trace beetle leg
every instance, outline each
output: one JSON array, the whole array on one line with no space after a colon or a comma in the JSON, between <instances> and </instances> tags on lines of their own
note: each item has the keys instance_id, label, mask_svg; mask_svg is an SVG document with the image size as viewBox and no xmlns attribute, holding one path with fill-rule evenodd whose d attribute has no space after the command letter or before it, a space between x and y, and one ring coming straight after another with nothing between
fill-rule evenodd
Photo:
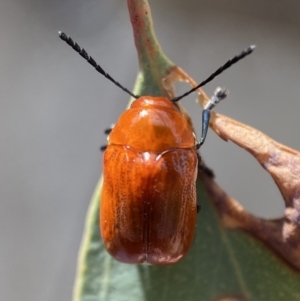
<instances>
[{"instance_id":1,"label":"beetle leg","mask_svg":"<svg viewBox=\"0 0 300 301\"><path fill-rule=\"evenodd\" d=\"M114 128L115 124L111 124L110 127L105 129L104 132L106 135L109 135L113 128Z\"/></svg>"},{"instance_id":2,"label":"beetle leg","mask_svg":"<svg viewBox=\"0 0 300 301\"><path fill-rule=\"evenodd\" d=\"M108 145L103 145L100 147L100 151L103 152L106 150L107 146Z\"/></svg>"},{"instance_id":3,"label":"beetle leg","mask_svg":"<svg viewBox=\"0 0 300 301\"><path fill-rule=\"evenodd\" d=\"M205 141L209 125L210 117L210 112L216 105L218 103L222 100L227 97L228 93L228 90L224 88L217 88L214 93L210 100L207 104L202 113L202 131L201 135L200 142L197 143L196 148L199 149L200 147L204 142Z\"/></svg>"},{"instance_id":4,"label":"beetle leg","mask_svg":"<svg viewBox=\"0 0 300 301\"><path fill-rule=\"evenodd\" d=\"M104 132L107 136L110 134L115 125L116 124L111 124L110 127L105 129ZM107 143L106 145L102 145L100 148L100 150L101 152L105 151L106 147L107 149Z\"/></svg>"},{"instance_id":5,"label":"beetle leg","mask_svg":"<svg viewBox=\"0 0 300 301\"><path fill-rule=\"evenodd\" d=\"M215 177L215 175L213 171L213 170L208 167L204 165L200 164L198 167L198 170L206 174L208 177L213 178Z\"/></svg>"},{"instance_id":6,"label":"beetle leg","mask_svg":"<svg viewBox=\"0 0 300 301\"><path fill-rule=\"evenodd\" d=\"M206 174L208 177L213 178L215 177L213 170L203 164L203 160L202 162L201 157L197 152L198 162L198 171Z\"/></svg>"}]
</instances>

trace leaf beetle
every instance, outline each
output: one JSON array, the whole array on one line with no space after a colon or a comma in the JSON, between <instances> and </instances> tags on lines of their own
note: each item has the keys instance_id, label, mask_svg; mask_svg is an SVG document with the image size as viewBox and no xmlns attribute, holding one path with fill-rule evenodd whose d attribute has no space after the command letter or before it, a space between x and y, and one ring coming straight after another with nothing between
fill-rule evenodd
<instances>
[{"instance_id":1,"label":"leaf beetle","mask_svg":"<svg viewBox=\"0 0 300 301\"><path fill-rule=\"evenodd\" d=\"M255 46L251 46L227 62L203 82L182 95L171 100L165 97L139 96L134 94L114 80L111 76L104 71L87 52L63 32L59 32L60 38L66 42L92 65L99 72L127 93L136 99L127 110L122 113L117 123L108 133L107 145L104 149L103 186L100 207L100 229L103 242L109 254L119 261L126 263L144 263L156 265L166 265L176 263L186 255L191 246L195 233L197 213L196 190L196 182L199 157L197 150L204 142L208 129L211 110L216 104L227 96L227 90L218 88L202 113L202 134L198 143L196 136L186 119L175 104L179 100L203 86L232 65L251 53Z\"/></svg>"}]
</instances>

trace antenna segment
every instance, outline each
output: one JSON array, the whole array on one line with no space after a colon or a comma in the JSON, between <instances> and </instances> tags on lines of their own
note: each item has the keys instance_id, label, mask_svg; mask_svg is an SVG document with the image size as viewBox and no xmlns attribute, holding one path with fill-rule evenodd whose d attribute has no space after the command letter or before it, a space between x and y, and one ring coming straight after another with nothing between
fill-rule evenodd
<instances>
[{"instance_id":1,"label":"antenna segment","mask_svg":"<svg viewBox=\"0 0 300 301\"><path fill-rule=\"evenodd\" d=\"M97 71L108 79L120 88L131 96L135 98L139 98L140 96L134 94L126 88L124 87L118 82L112 78L109 74L105 72L99 64L86 52L84 48L81 47L68 36L63 32L59 31L58 33L59 33L60 38L64 41L70 46L77 52L93 66Z\"/></svg>"},{"instance_id":2,"label":"antenna segment","mask_svg":"<svg viewBox=\"0 0 300 301\"><path fill-rule=\"evenodd\" d=\"M177 102L178 101L184 97L192 93L198 89L214 79L215 77L219 75L224 71L248 55L252 53L256 46L255 45L251 45L246 49L240 53L240 54L229 60L222 66L212 74L205 80L198 85L187 92L183 94L172 99L173 102Z\"/></svg>"}]
</instances>

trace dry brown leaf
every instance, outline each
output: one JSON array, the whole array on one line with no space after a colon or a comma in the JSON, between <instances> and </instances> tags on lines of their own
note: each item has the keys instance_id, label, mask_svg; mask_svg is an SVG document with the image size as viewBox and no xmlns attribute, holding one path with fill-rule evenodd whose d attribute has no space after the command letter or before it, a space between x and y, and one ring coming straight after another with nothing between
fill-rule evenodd
<instances>
[{"instance_id":1,"label":"dry brown leaf","mask_svg":"<svg viewBox=\"0 0 300 301\"><path fill-rule=\"evenodd\" d=\"M214 114L211 123L211 127L223 140L230 140L246 150L255 157L260 164L264 167L273 178L283 197L286 207L283 218L275 220L267 220L255 217L246 211L232 198L228 196L219 188L215 182L209 179L204 179L208 191L225 225L231 227L242 228L261 240L278 253L293 266L300 270L300 202L299 198L300 194L300 153L283 145L276 142L261 132L251 127L222 115Z\"/></svg>"}]
</instances>

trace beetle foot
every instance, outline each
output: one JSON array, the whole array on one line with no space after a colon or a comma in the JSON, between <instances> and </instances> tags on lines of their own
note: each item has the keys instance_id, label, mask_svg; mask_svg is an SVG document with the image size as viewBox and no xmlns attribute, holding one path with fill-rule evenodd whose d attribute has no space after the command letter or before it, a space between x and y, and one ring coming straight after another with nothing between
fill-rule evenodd
<instances>
[{"instance_id":1,"label":"beetle foot","mask_svg":"<svg viewBox=\"0 0 300 301\"><path fill-rule=\"evenodd\" d=\"M215 174L214 174L213 170L206 166L200 163L198 166L198 170L203 173L205 173L208 177L213 178L215 178Z\"/></svg>"}]
</instances>

